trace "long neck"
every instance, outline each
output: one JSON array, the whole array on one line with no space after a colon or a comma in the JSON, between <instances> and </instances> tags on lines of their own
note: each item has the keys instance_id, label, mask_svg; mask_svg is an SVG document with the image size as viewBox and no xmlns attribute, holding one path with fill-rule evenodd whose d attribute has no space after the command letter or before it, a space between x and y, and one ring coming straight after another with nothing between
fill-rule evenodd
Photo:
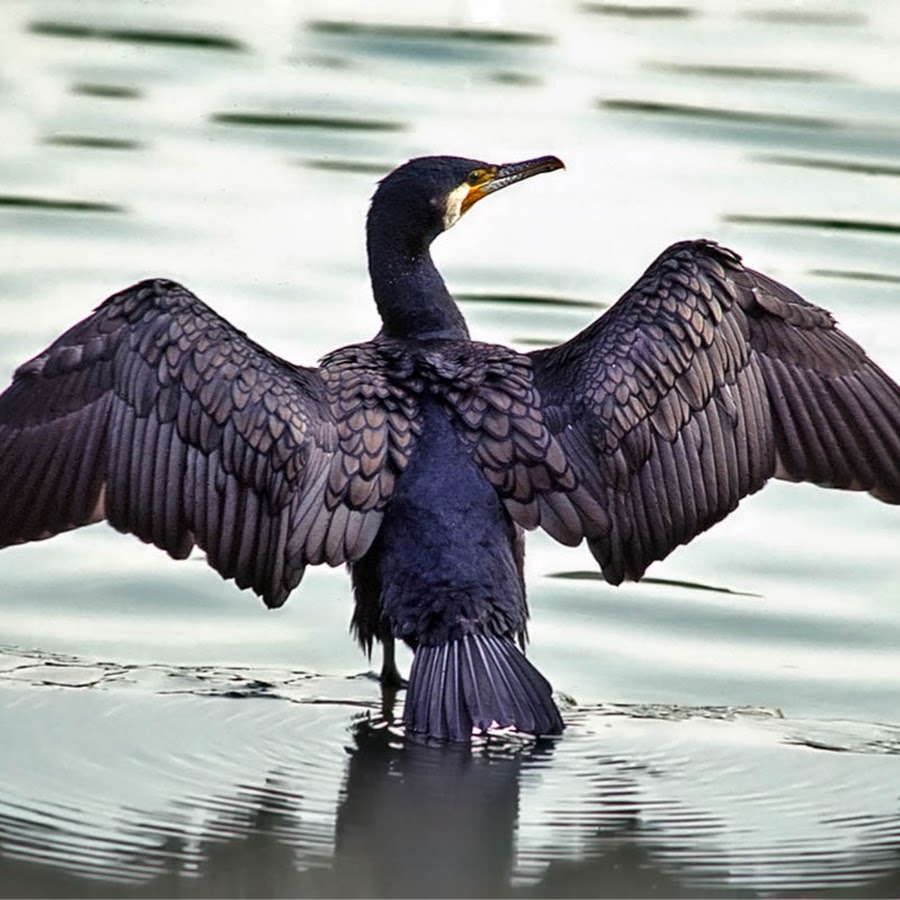
<instances>
[{"instance_id":1,"label":"long neck","mask_svg":"<svg viewBox=\"0 0 900 900\"><path fill-rule=\"evenodd\" d=\"M404 241L402 233L392 230L387 223L379 223L377 216L370 216L367 231L368 263L374 298L383 322L382 334L389 337L413 339L442 338L449 339L468 338L468 330L464 319L431 258L427 241Z\"/></svg>"}]
</instances>

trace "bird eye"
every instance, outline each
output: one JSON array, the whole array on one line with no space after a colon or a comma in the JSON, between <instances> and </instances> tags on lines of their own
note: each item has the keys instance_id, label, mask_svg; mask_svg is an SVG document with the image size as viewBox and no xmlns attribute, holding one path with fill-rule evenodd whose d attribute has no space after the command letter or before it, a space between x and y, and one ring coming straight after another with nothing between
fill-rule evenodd
<instances>
[{"instance_id":1,"label":"bird eye","mask_svg":"<svg viewBox=\"0 0 900 900\"><path fill-rule=\"evenodd\" d=\"M479 183L483 175L483 171L479 169L474 170L468 175L467 182L470 186L474 186Z\"/></svg>"}]
</instances>

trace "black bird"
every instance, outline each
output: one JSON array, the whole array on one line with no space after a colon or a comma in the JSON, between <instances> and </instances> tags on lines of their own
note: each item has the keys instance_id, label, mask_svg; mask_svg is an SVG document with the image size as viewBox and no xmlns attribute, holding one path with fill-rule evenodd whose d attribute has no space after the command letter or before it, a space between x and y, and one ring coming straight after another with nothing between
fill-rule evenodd
<instances>
[{"instance_id":1,"label":"black bird","mask_svg":"<svg viewBox=\"0 0 900 900\"><path fill-rule=\"evenodd\" d=\"M0 402L0 546L40 539L102 519L183 559L197 544L217 572L279 607L296 587L307 564L350 564L355 597L353 628L364 649L385 644L384 679L397 680L392 641L402 639L415 651L403 716L407 732L465 742L474 730L511 726L528 733L556 734L564 727L547 682L523 655L527 614L523 573L523 529L542 528L567 546L586 539L608 582L640 578L647 566L718 521L772 477L868 492L887 503L900 503L900 388L821 310L776 281L743 266L738 255L709 241L687 241L668 248L605 315L561 346L525 353L471 340L465 321L430 257L429 244L482 197L536 174L563 167L551 156L503 166L449 156L413 159L381 180L366 222L369 272L383 327L371 341L334 350L315 368L296 366L264 350L176 282L146 280L114 295L19 370Z\"/></svg>"}]
</instances>

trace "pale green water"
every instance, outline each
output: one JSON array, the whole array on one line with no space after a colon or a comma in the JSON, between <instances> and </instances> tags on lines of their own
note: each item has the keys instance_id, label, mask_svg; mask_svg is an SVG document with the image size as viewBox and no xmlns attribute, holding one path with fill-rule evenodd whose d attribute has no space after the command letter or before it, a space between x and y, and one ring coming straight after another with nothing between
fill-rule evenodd
<instances>
[{"instance_id":1,"label":"pale green water","mask_svg":"<svg viewBox=\"0 0 900 900\"><path fill-rule=\"evenodd\" d=\"M596 570L589 554L531 535L528 561L533 659L567 698L568 733L556 745L439 750L395 746L359 723L378 711L378 689L347 632L350 587L343 571L312 571L284 609L271 614L195 559L183 564L101 526L0 554L0 896L411 895L897 895L900 881L900 513L867 498L775 483L712 531L649 570L652 580L614 590L593 579L554 576ZM303 363L378 329L365 275L362 223L375 180L399 162L421 153L454 153L500 161L554 152L568 168L486 203L436 245L436 256L477 337L524 347L565 339L619 295L667 243L690 236L713 237L825 307L897 378L900 369L900 10L893 3L699 3L646 6L558 2L404 3L6 2L0 6L0 373L4 384L15 368L111 292L150 274L178 278L273 351Z\"/></svg>"}]
</instances>

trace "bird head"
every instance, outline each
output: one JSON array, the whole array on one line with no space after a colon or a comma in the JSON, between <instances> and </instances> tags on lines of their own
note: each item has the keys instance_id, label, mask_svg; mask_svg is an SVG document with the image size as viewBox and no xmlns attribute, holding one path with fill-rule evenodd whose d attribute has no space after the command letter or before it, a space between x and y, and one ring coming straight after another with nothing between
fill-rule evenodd
<instances>
[{"instance_id":1,"label":"bird head","mask_svg":"<svg viewBox=\"0 0 900 900\"><path fill-rule=\"evenodd\" d=\"M425 248L439 234L454 225L464 213L480 199L501 189L535 175L563 168L563 163L554 156L546 156L515 163L493 164L478 160L448 156L430 156L413 159L391 172L380 182L372 201L370 227L402 229L410 239L421 240Z\"/></svg>"}]
</instances>

